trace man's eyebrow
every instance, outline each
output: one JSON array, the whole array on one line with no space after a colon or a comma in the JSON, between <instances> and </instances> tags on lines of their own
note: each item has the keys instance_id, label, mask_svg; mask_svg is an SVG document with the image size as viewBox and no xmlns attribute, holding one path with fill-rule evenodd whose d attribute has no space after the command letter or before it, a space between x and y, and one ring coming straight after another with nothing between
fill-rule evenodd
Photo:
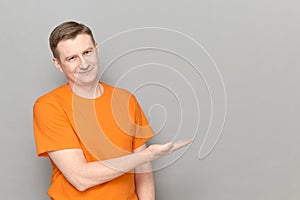
<instances>
[{"instance_id":1,"label":"man's eyebrow","mask_svg":"<svg viewBox=\"0 0 300 200\"><path fill-rule=\"evenodd\" d=\"M93 47L89 47L82 52L84 52L95 49Z\"/></svg>"},{"instance_id":2,"label":"man's eyebrow","mask_svg":"<svg viewBox=\"0 0 300 200\"><path fill-rule=\"evenodd\" d=\"M65 57L65 59L66 61L73 57L77 56L75 55L76 54Z\"/></svg>"}]
</instances>

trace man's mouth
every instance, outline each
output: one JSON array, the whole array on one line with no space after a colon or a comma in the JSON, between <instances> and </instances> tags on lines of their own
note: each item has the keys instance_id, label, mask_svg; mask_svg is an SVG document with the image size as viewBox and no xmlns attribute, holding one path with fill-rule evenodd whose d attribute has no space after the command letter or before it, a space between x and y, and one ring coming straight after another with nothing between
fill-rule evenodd
<instances>
[{"instance_id":1,"label":"man's mouth","mask_svg":"<svg viewBox=\"0 0 300 200\"><path fill-rule=\"evenodd\" d=\"M85 70L81 70L77 73L82 74L87 73L93 70L94 68L95 67L91 67Z\"/></svg>"}]
</instances>

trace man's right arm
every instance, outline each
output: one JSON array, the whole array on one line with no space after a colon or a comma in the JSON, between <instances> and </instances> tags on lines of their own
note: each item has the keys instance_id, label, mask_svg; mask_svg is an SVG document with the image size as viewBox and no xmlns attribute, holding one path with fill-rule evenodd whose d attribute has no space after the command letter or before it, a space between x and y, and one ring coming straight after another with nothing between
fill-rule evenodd
<instances>
[{"instance_id":1,"label":"man's right arm","mask_svg":"<svg viewBox=\"0 0 300 200\"><path fill-rule=\"evenodd\" d=\"M128 155L117 158L102 161L94 162L87 162L81 149L70 149L48 152L48 154L51 159L63 174L66 178L74 187L80 191L83 191L91 187L104 183L120 176L130 171L143 164L172 153L177 150L187 145L192 142L190 139L175 142L171 142L163 144L157 144L151 145L143 151L136 153L132 153Z\"/></svg>"}]
</instances>

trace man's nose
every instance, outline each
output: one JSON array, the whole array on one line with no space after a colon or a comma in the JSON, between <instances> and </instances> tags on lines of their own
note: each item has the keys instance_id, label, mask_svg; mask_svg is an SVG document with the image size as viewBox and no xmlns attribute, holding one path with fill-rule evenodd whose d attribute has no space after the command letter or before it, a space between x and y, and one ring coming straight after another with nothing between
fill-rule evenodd
<instances>
[{"instance_id":1,"label":"man's nose","mask_svg":"<svg viewBox=\"0 0 300 200\"><path fill-rule=\"evenodd\" d=\"M89 68L89 63L87 61L84 57L80 57L80 62L79 67L81 70L85 70Z\"/></svg>"}]
</instances>

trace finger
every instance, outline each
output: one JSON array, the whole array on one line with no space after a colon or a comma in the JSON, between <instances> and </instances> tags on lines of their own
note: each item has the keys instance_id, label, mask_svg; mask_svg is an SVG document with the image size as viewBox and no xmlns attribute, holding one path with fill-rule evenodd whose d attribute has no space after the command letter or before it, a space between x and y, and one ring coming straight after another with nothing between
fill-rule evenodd
<instances>
[{"instance_id":1,"label":"finger","mask_svg":"<svg viewBox=\"0 0 300 200\"><path fill-rule=\"evenodd\" d=\"M188 144L193 142L193 140L189 138L185 138L187 139L182 139L175 142L174 143L174 144L181 143L187 143Z\"/></svg>"},{"instance_id":2,"label":"finger","mask_svg":"<svg viewBox=\"0 0 300 200\"><path fill-rule=\"evenodd\" d=\"M173 142L169 142L164 144L162 149L160 150L163 151L169 151L174 145L174 143Z\"/></svg>"},{"instance_id":3,"label":"finger","mask_svg":"<svg viewBox=\"0 0 300 200\"><path fill-rule=\"evenodd\" d=\"M189 139L185 139L177 141L176 141L173 146L173 149L176 150L181 148L191 143L192 143L193 140Z\"/></svg>"}]
</instances>

